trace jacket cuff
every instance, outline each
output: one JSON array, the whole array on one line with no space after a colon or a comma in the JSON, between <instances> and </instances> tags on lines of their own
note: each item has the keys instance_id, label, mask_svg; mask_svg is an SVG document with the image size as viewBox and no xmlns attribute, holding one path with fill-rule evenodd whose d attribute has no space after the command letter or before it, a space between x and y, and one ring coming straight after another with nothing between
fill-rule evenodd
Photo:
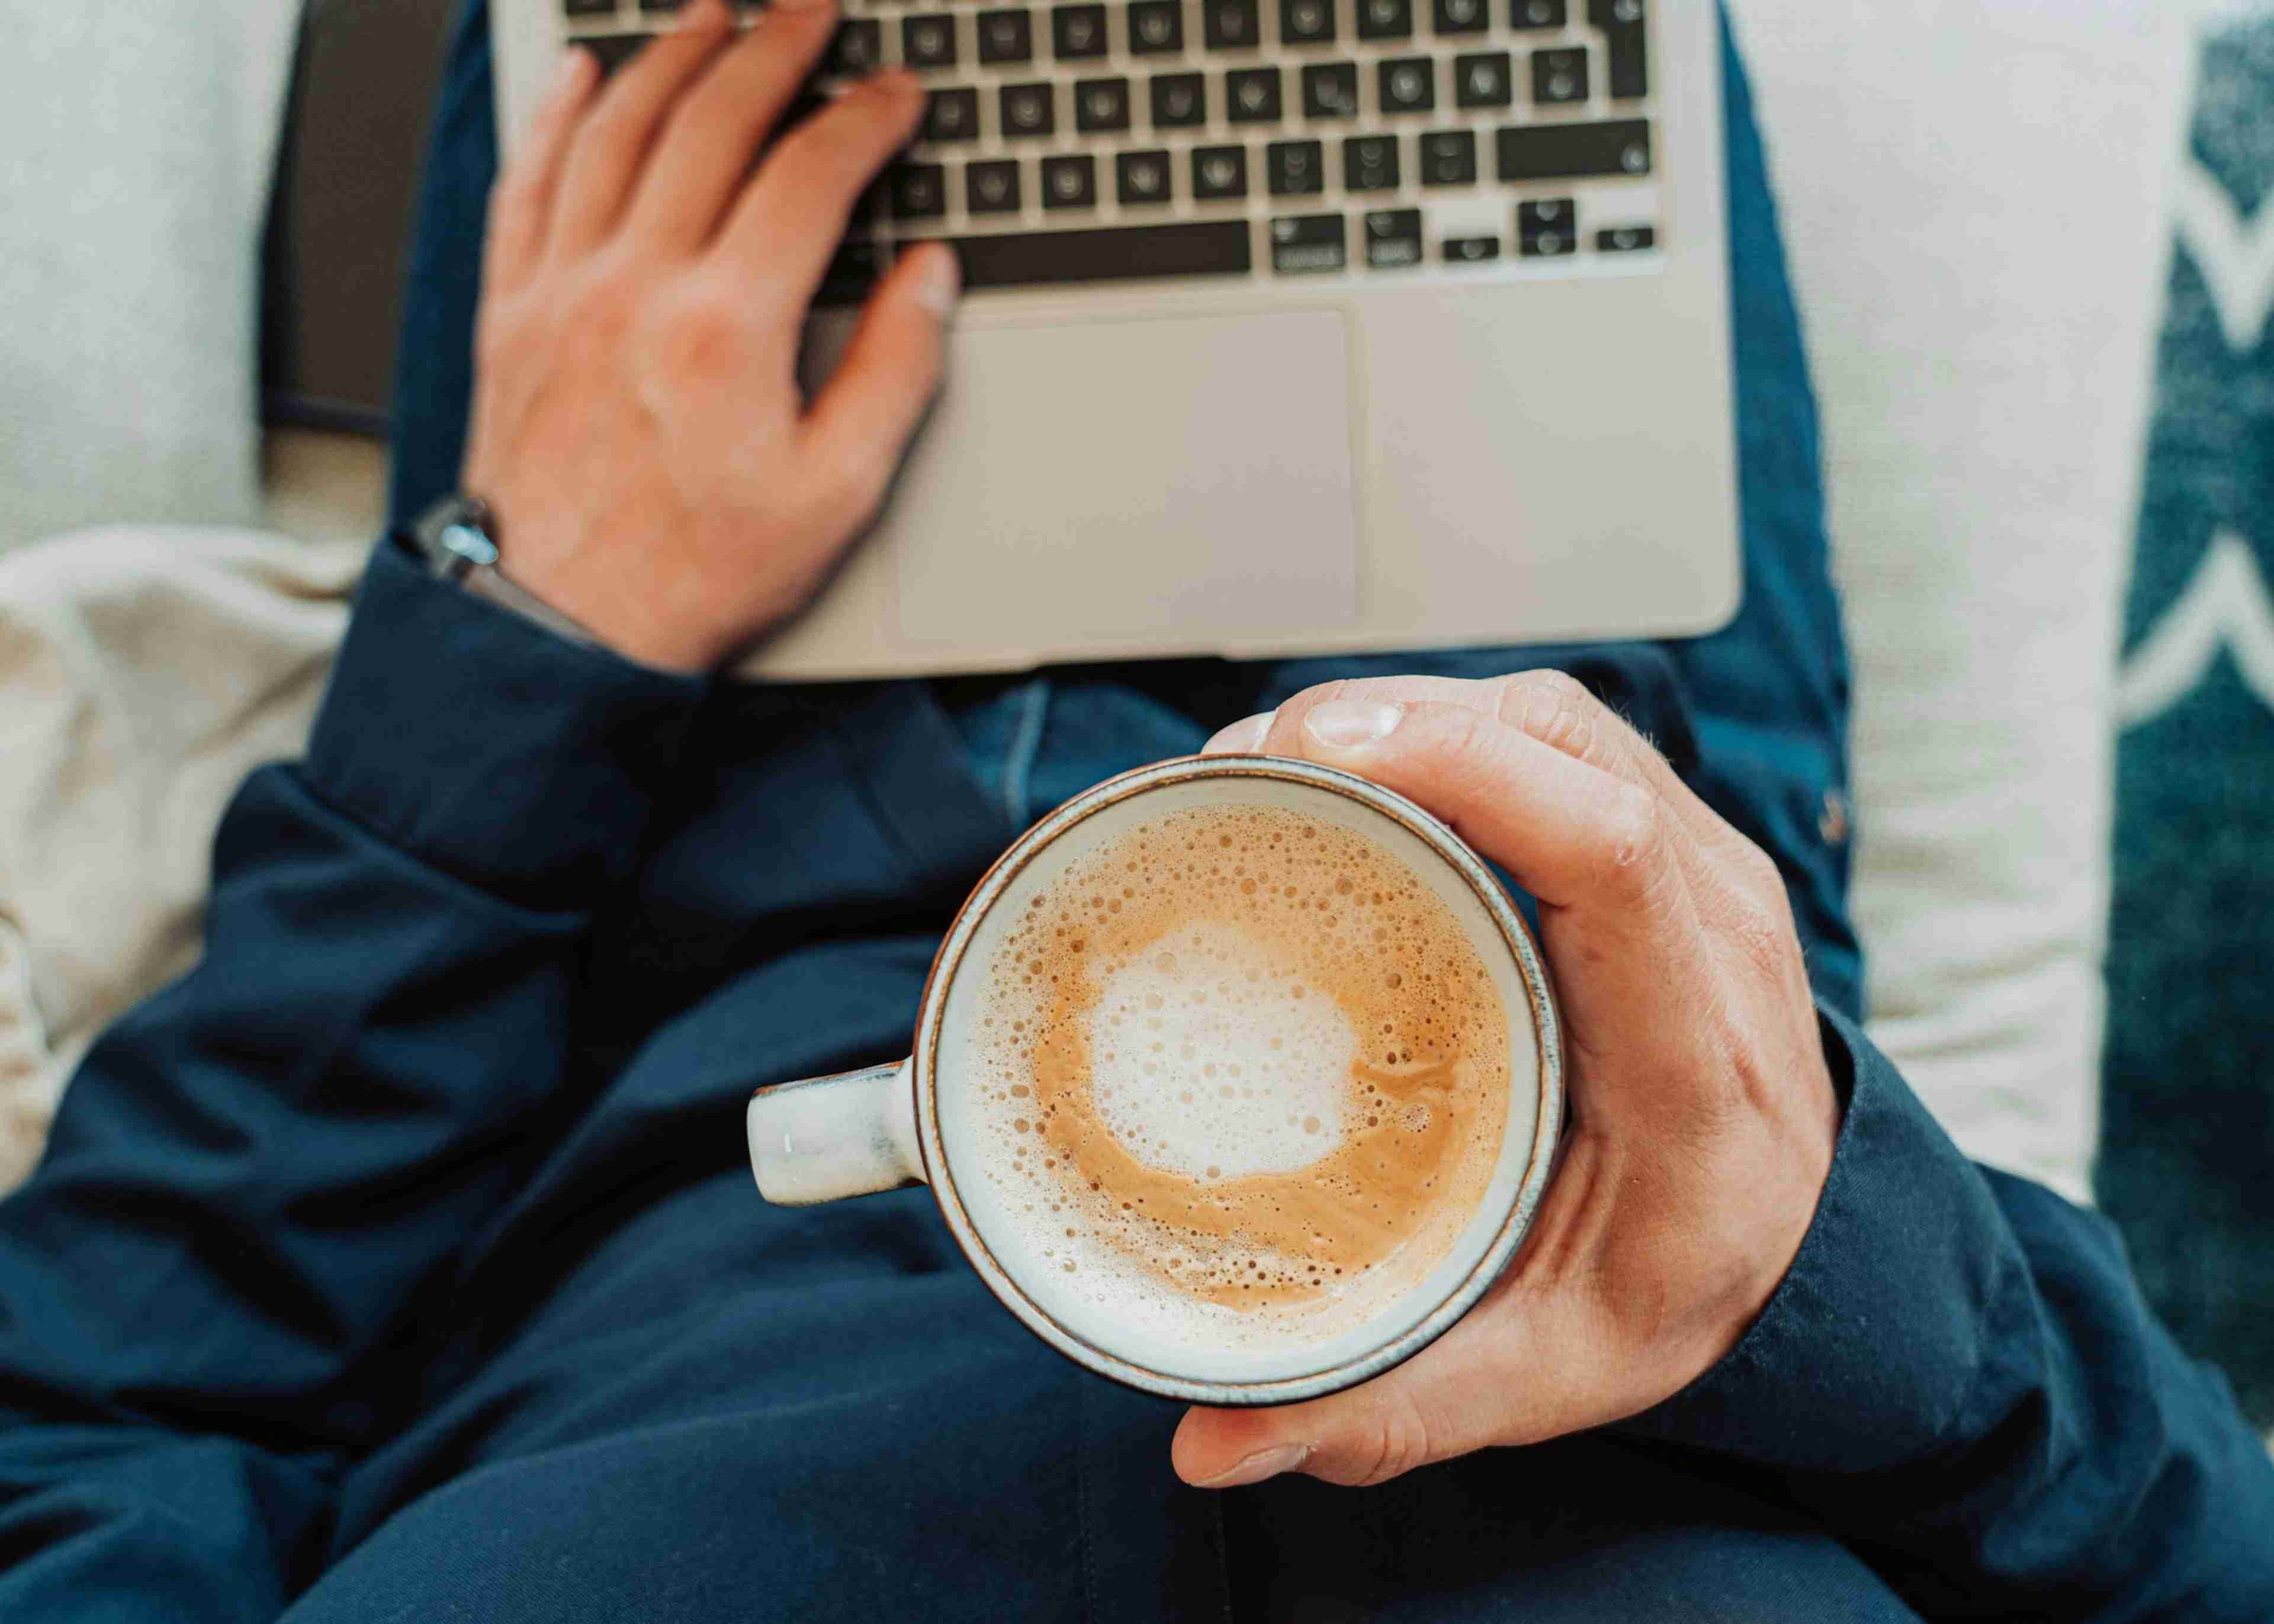
<instances>
[{"instance_id":1,"label":"jacket cuff","mask_svg":"<svg viewBox=\"0 0 2274 1624\"><path fill-rule=\"evenodd\" d=\"M1834 1160L1813 1222L1787 1275L1754 1325L1729 1354L1682 1393L1620 1425L1627 1434L1716 1452L1772 1469L1851 1473L1908 1464L1958 1443L1967 1395L1982 1372L1999 1300L2010 1300L2013 1271L2026 1265L1987 1182L1950 1140L1889 1062L1846 1019L1818 1007L1826 1057L1847 1104Z\"/></svg>"},{"instance_id":2,"label":"jacket cuff","mask_svg":"<svg viewBox=\"0 0 2274 1624\"><path fill-rule=\"evenodd\" d=\"M666 782L706 686L704 680L643 667L601 649L580 646L426 573L395 537L374 548L302 769L314 792L402 849L475 885L522 906L579 912L631 868L655 795Z\"/></svg>"}]
</instances>

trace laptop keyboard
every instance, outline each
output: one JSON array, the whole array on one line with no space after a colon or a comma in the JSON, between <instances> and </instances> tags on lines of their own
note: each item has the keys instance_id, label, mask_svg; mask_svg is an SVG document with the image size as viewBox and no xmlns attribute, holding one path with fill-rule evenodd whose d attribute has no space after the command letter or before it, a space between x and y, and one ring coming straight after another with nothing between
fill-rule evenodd
<instances>
[{"instance_id":1,"label":"laptop keyboard","mask_svg":"<svg viewBox=\"0 0 2274 1624\"><path fill-rule=\"evenodd\" d=\"M1028 6L915 0L844 0L846 14L816 89L880 66L902 64L920 74L930 98L918 139L862 200L822 292L823 303L859 298L900 244L944 237L956 244L968 289L1183 279L1300 282L1422 274L1478 276L1514 259L1545 275L1653 256L1664 244L1654 174L1655 80L1647 8L1664 0L1137 0ZM615 67L643 46L680 0L561 0L569 31Z\"/></svg>"}]
</instances>

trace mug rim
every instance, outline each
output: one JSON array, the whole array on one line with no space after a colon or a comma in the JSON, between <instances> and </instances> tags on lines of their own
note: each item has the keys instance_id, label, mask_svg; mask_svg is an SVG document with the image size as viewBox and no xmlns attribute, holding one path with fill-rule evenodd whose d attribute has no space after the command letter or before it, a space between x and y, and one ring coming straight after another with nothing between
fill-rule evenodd
<instances>
[{"instance_id":1,"label":"mug rim","mask_svg":"<svg viewBox=\"0 0 2274 1624\"><path fill-rule=\"evenodd\" d=\"M1148 1394L1218 1407L1277 1405L1314 1398L1360 1383L1405 1361L1455 1324L1505 1270L1528 1231L1552 1170L1563 1119L1563 1064L1560 1022L1543 960L1532 933L1495 876L1449 826L1402 794L1353 774L1300 759L1248 754L1174 757L1115 776L1075 796L1028 830L990 865L958 911L931 966L922 994L910 1065L921 1155L927 1182L958 1246L997 1299L1040 1339L1080 1365L1118 1383ZM1076 1333L1042 1307L996 1257L964 1206L948 1163L939 1121L936 1059L947 999L975 932L1011 883L1037 855L1089 817L1136 796L1181 783L1216 778L1274 779L1306 785L1349 798L1406 829L1452 868L1475 895L1495 925L1525 987L1538 1047L1537 1110L1529 1162L1491 1243L1451 1291L1405 1331L1362 1354L1315 1372L1256 1380L1221 1381L1186 1377L1138 1364Z\"/></svg>"}]
</instances>

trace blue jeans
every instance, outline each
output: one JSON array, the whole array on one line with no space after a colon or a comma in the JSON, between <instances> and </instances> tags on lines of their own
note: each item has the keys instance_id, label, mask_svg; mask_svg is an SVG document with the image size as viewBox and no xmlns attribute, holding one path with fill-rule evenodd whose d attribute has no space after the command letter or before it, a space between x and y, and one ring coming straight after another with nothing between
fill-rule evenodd
<instances>
[{"instance_id":1,"label":"blue jeans","mask_svg":"<svg viewBox=\"0 0 2274 1624\"><path fill-rule=\"evenodd\" d=\"M1419 672L1474 678L1549 664L1570 671L1642 726L1715 810L1773 856L1784 873L1818 996L1859 1018L1864 996L1860 950L1848 914L1847 660L1825 536L1816 410L1748 86L1733 47L1726 39L1730 249L1745 595L1735 622L1712 637L1666 643L1484 649L1252 663L1185 660L1064 667L1029 677L849 686L807 691L812 702L872 715L883 688L892 690L886 709L937 712L964 741L968 766L1002 811L999 846L1049 808L1117 771L1193 749L1216 727L1317 682L1355 674ZM456 27L424 191L397 371L393 512L398 525L456 485L465 437L485 205L497 162L486 1L468 0Z\"/></svg>"}]
</instances>

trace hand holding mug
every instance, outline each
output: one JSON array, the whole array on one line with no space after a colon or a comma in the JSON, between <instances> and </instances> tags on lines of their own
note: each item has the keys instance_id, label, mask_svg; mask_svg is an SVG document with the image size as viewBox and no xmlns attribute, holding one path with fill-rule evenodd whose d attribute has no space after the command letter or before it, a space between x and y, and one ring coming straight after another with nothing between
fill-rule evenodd
<instances>
[{"instance_id":1,"label":"hand holding mug","mask_svg":"<svg viewBox=\"0 0 2274 1624\"><path fill-rule=\"evenodd\" d=\"M1484 1447L1535 1442L1633 1416L1687 1387L1736 1344L1784 1276L1811 1222L1831 1163L1840 1111L1783 884L1773 861L1707 808L1645 741L1569 677L1544 671L1480 683L1412 677L1330 683L1220 733L1209 750L1299 757L1369 778L1433 811L1533 894L1563 1017L1570 1114L1559 1166L1514 1264L1458 1324L1408 1361L1363 1386L1275 1409L1193 1409L1178 1432L1172 1457L1181 1477L1201 1486L1233 1486L1295 1470L1338 1484L1367 1485Z\"/></svg>"},{"instance_id":2,"label":"hand holding mug","mask_svg":"<svg viewBox=\"0 0 2274 1624\"><path fill-rule=\"evenodd\" d=\"M953 252L941 245L903 255L873 293L835 376L809 403L794 376L802 321L860 192L915 129L923 97L913 76L886 72L859 85L764 147L831 38L836 14L828 0L779 0L738 41L723 0L694 0L676 30L659 37L601 88L594 57L575 49L492 199L466 485L499 515L503 568L520 583L633 658L691 671L711 667L800 607L874 510L942 372L945 323L959 291Z\"/></svg>"}]
</instances>

